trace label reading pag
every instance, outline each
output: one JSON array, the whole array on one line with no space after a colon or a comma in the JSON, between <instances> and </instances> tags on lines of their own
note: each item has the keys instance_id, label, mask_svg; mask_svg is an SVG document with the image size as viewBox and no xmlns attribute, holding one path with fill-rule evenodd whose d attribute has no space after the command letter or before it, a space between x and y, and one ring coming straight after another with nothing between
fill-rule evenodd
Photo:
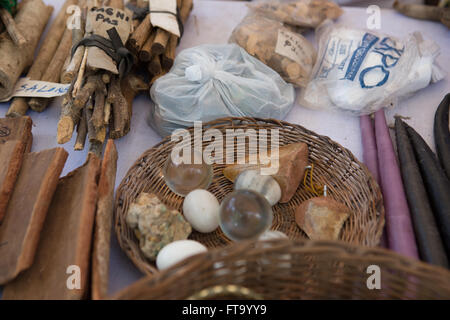
<instances>
[{"instance_id":1,"label":"label reading pag","mask_svg":"<svg viewBox=\"0 0 450 320\"><path fill-rule=\"evenodd\" d=\"M308 61L312 61L310 55L303 49L303 45L306 41L301 36L289 31L282 29L278 29L278 35L277 42L275 50L276 53L286 57L296 62L301 65L305 65Z\"/></svg>"},{"instance_id":2,"label":"label reading pag","mask_svg":"<svg viewBox=\"0 0 450 320\"><path fill-rule=\"evenodd\" d=\"M87 15L86 32L90 34L95 34L103 37L109 39L107 32L110 29L115 27L124 45L127 41L131 31L131 19L129 15L122 10L109 7L100 7L102 8L92 7ZM113 60L102 50L96 47L88 47L88 53L87 64L89 68L106 70L118 75L117 66Z\"/></svg>"},{"instance_id":3,"label":"label reading pag","mask_svg":"<svg viewBox=\"0 0 450 320\"><path fill-rule=\"evenodd\" d=\"M149 5L151 24L155 26L159 27L179 37L180 37L180 32L176 16L177 10L177 0L150 0ZM166 13L160 13L157 11L166 11L174 14Z\"/></svg>"}]
</instances>

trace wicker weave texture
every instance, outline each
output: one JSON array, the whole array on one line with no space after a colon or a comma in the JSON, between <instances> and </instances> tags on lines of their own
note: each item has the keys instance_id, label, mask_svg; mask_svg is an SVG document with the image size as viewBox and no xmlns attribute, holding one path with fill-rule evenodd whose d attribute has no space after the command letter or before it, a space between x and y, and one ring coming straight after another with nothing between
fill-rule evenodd
<instances>
[{"instance_id":1,"label":"wicker weave texture","mask_svg":"<svg viewBox=\"0 0 450 320\"><path fill-rule=\"evenodd\" d=\"M344 225L340 239L346 242L375 247L379 242L384 224L384 209L380 189L364 165L359 162L351 152L329 138L319 135L300 126L277 120L246 118L226 118L213 121L203 125L203 133L208 129L217 129L224 133L229 129L243 129L244 133L253 128L258 134L263 129L279 129L280 146L292 143L303 142L307 144L309 149L309 162L314 164L313 178L316 184L327 185L327 195L345 204L354 212ZM126 224L126 215L129 207L141 192L155 193L168 206L181 211L183 198L173 193L166 185L161 171L175 144L168 136L157 145L144 153L131 167L117 190L115 208L115 228L120 246L143 273L150 274L157 272L154 263L145 258L139 248L138 242L133 232ZM291 240L308 238L296 224L294 217L295 210L303 201L316 196L300 186L289 203L273 206L274 220L271 229L284 232ZM220 201L233 190L233 184L224 177L222 173L225 164L213 164L214 175L213 181L208 190L214 194ZM190 238L201 242L210 248L222 247L232 243L219 229L209 234L193 233ZM248 152L248 139L238 140L235 144L235 159L240 143L245 143ZM189 129L193 137L194 128ZM202 146L209 145L205 141Z\"/></svg>"},{"instance_id":2,"label":"wicker weave texture","mask_svg":"<svg viewBox=\"0 0 450 320\"><path fill-rule=\"evenodd\" d=\"M401 256L385 249L357 246L341 242L312 241L304 240L274 240L261 242L246 242L233 245L223 249L217 249L189 258L175 266L154 276L147 276L119 293L116 299L185 299L208 289L223 286L242 288L266 299L450 299L450 271L443 268L433 266ZM380 268L381 289L370 290L366 284L373 272L367 273L367 268L374 265ZM209 299L234 298L229 293L226 297L214 296L214 292L210 292ZM237 293L235 299L241 298Z\"/></svg>"}]
</instances>

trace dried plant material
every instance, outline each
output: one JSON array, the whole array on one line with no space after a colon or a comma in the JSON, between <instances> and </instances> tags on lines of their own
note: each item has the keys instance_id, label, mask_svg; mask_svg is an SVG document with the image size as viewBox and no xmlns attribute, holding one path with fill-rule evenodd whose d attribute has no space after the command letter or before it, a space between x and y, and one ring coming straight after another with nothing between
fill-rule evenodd
<instances>
[{"instance_id":1,"label":"dried plant material","mask_svg":"<svg viewBox=\"0 0 450 320\"><path fill-rule=\"evenodd\" d=\"M351 214L351 210L347 206L328 197L315 197L304 202L296 209L295 218L297 224L307 235L312 240L338 240L342 228L344 223Z\"/></svg>"},{"instance_id":2,"label":"dried plant material","mask_svg":"<svg viewBox=\"0 0 450 320\"><path fill-rule=\"evenodd\" d=\"M27 269L32 265L38 245L46 215L58 182L59 177L61 173L68 155L64 149L57 148L36 153L31 153L26 155L12 195L8 205L6 217L0 227L0 241L3 245L0 248L0 285L4 284L12 280L21 272Z\"/></svg>"},{"instance_id":3,"label":"dried plant material","mask_svg":"<svg viewBox=\"0 0 450 320\"><path fill-rule=\"evenodd\" d=\"M18 30L13 18L11 14L8 10L4 8L0 8L0 17L6 27L6 29L9 35L15 44L19 47L25 45L27 41L19 30Z\"/></svg>"},{"instance_id":4,"label":"dried plant material","mask_svg":"<svg viewBox=\"0 0 450 320\"><path fill-rule=\"evenodd\" d=\"M187 239L192 231L191 226L177 210L171 210L162 203L155 194L141 193L135 203L131 204L127 214L126 222L130 228L134 229L135 235L139 240L140 248L145 256L151 260L155 260L158 253L164 246L174 241Z\"/></svg>"},{"instance_id":5,"label":"dried plant material","mask_svg":"<svg viewBox=\"0 0 450 320\"><path fill-rule=\"evenodd\" d=\"M234 30L229 40L236 43L242 47L251 55L255 57L273 69L281 75L283 79L299 87L306 86L314 65L316 58L316 51L310 42L300 34L284 27L282 23L259 15L248 15L243 20Z\"/></svg>"},{"instance_id":6,"label":"dried plant material","mask_svg":"<svg viewBox=\"0 0 450 320\"><path fill-rule=\"evenodd\" d=\"M20 141L8 141L0 146L0 163L2 164L0 167L0 225L5 215L8 203L21 167L25 151L25 143Z\"/></svg>"},{"instance_id":7,"label":"dried plant material","mask_svg":"<svg viewBox=\"0 0 450 320\"><path fill-rule=\"evenodd\" d=\"M28 42L20 48L12 41L8 35L2 34L0 38L0 100L8 98L13 91L14 86L22 72L31 65L38 42L50 16L51 11L51 7L46 6L42 0L27 0L23 5L15 17L15 21L17 28L23 35Z\"/></svg>"},{"instance_id":8,"label":"dried plant material","mask_svg":"<svg viewBox=\"0 0 450 320\"><path fill-rule=\"evenodd\" d=\"M100 166L100 161L94 154L89 154L87 162L82 166L59 180L44 225L33 265L4 288L3 299L8 300L12 299L17 300L29 299L38 300L76 300L84 298L88 290L89 266L92 236L97 196L97 182ZM69 275L67 271L69 266L78 266L80 271L80 289L67 287ZM69 269L73 275L74 270Z\"/></svg>"},{"instance_id":9,"label":"dried plant material","mask_svg":"<svg viewBox=\"0 0 450 320\"><path fill-rule=\"evenodd\" d=\"M60 74L63 67L64 63L70 52L71 47L72 43L72 30L66 29L56 51L45 72L41 79L42 81L53 82L57 83L60 79ZM29 100L29 105L31 109L37 112L41 112L45 110L52 99L44 98L33 98Z\"/></svg>"},{"instance_id":10,"label":"dried plant material","mask_svg":"<svg viewBox=\"0 0 450 320\"><path fill-rule=\"evenodd\" d=\"M32 121L30 117L24 116L25 117L13 118L0 118L0 145L4 144L8 141L14 141L18 140L26 144L25 152L30 152L32 144L33 137L32 136Z\"/></svg>"},{"instance_id":11,"label":"dried plant material","mask_svg":"<svg viewBox=\"0 0 450 320\"><path fill-rule=\"evenodd\" d=\"M280 201L282 203L289 202L295 193L304 175L305 169L308 163L308 146L304 143L295 143L279 147L278 161L279 165L277 173L271 176L279 183L282 193ZM245 160L245 164L236 164L227 166L223 171L224 176L231 181L234 182L237 177L241 172L249 170L258 170L269 167L274 163L270 163L266 165L250 163L250 158L248 154Z\"/></svg>"},{"instance_id":12,"label":"dried plant material","mask_svg":"<svg viewBox=\"0 0 450 320\"><path fill-rule=\"evenodd\" d=\"M98 192L97 209L95 217L92 262L92 272L91 295L92 299L97 300L106 298L108 289L110 253L110 239L113 215L114 213L114 191L117 167L118 154L113 140L108 140L104 154L101 169L98 187Z\"/></svg>"},{"instance_id":13,"label":"dried plant material","mask_svg":"<svg viewBox=\"0 0 450 320\"><path fill-rule=\"evenodd\" d=\"M277 1L263 2L251 4L249 5L250 9L265 16L291 25L314 28L326 19L330 19L334 20L342 15L343 11L337 4L332 1L322 0L296 0L298 1L285 2Z\"/></svg>"}]
</instances>

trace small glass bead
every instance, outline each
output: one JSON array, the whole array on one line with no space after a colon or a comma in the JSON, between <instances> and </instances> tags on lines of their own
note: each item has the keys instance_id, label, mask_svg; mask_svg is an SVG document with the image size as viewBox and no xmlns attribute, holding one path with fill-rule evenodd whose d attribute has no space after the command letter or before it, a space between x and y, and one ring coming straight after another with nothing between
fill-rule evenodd
<instances>
[{"instance_id":1,"label":"small glass bead","mask_svg":"<svg viewBox=\"0 0 450 320\"><path fill-rule=\"evenodd\" d=\"M241 189L233 192L223 199L220 209L220 226L225 235L232 240L237 241L252 239L256 238L270 228L273 218L273 213L269 202L260 194L247 189Z\"/></svg>"},{"instance_id":2,"label":"small glass bead","mask_svg":"<svg viewBox=\"0 0 450 320\"><path fill-rule=\"evenodd\" d=\"M177 164L173 162L171 157L169 157L162 171L166 185L176 194L184 197L192 191L198 189L207 189L212 182L213 174L212 166L205 163L203 160L201 164L191 164L183 163Z\"/></svg>"}]
</instances>

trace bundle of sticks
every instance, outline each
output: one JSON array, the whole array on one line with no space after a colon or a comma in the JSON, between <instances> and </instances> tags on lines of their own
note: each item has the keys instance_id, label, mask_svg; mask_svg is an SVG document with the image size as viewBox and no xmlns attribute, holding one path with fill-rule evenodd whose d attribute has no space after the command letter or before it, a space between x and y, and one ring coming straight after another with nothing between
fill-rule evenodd
<instances>
[{"instance_id":1,"label":"bundle of sticks","mask_svg":"<svg viewBox=\"0 0 450 320\"><path fill-rule=\"evenodd\" d=\"M66 0L60 11L51 25L47 34L41 46L38 54L26 76L32 80L37 80L60 83L60 75L63 69L64 63L69 55L72 44L72 30L67 29L66 22L69 17L67 10L69 6L77 4L78 0ZM44 111L50 103L51 98L24 98L18 97L13 99L7 114L8 117L17 117L24 116L30 108L35 111L40 112Z\"/></svg>"},{"instance_id":2,"label":"bundle of sticks","mask_svg":"<svg viewBox=\"0 0 450 320\"><path fill-rule=\"evenodd\" d=\"M0 100L9 98L14 91L14 87L21 74L29 68L33 61L34 54L40 38L47 23L53 11L53 6L47 6L42 0L29 0L20 2L16 9L16 13L13 20L12 15L4 8L0 9L0 14L5 26L7 32L3 32L0 36Z\"/></svg>"},{"instance_id":3,"label":"bundle of sticks","mask_svg":"<svg viewBox=\"0 0 450 320\"><path fill-rule=\"evenodd\" d=\"M77 134L74 150L83 150L87 139L90 143L90 151L100 156L106 137L117 139L129 133L132 110L132 103L134 98L140 91L149 89L147 83L133 71L124 76L118 75L102 69L90 68L87 64L88 47L78 46L71 56L70 61L67 61L61 77L63 82L72 84L63 99L62 109L57 132L57 142L62 145L71 139L76 126ZM85 14L90 7L109 7L124 10L124 0L116 0L92 1L88 0L78 4ZM72 31L77 41L90 35L80 29Z\"/></svg>"},{"instance_id":4,"label":"bundle of sticks","mask_svg":"<svg viewBox=\"0 0 450 320\"><path fill-rule=\"evenodd\" d=\"M151 13L148 13L143 20L139 22L135 21L136 27L134 31L129 38L127 46L138 58L141 65L145 66L150 75L149 85L151 86L157 79L168 72L174 63L175 56L175 52L179 39L178 37L163 29L156 27L152 27L150 17ZM179 21L183 24L186 22L193 7L193 0L177 0L177 6L179 17ZM139 8L149 4L138 0L136 1L129 1Z\"/></svg>"}]
</instances>

